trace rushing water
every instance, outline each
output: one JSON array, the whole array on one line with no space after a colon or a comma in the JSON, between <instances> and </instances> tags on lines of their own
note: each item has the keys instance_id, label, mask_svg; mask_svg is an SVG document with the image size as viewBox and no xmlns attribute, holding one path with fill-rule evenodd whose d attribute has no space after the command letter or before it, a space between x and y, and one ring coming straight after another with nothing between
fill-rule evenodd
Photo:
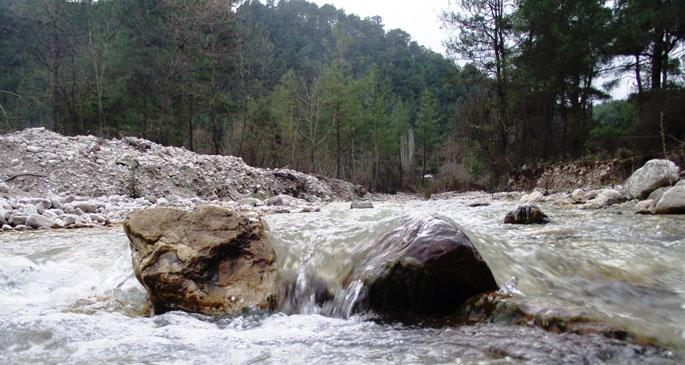
<instances>
[{"instance_id":1,"label":"rushing water","mask_svg":"<svg viewBox=\"0 0 685 365\"><path fill-rule=\"evenodd\" d=\"M146 317L145 293L132 274L128 242L120 228L85 230L0 233L0 364L47 363L253 363L505 363L525 361L533 363L677 363L667 352L652 350L595 335L553 334L537 328L494 323L463 326L388 323L352 313L350 304L358 288L341 286L343 279L354 266L356 254L408 218L432 213L448 217L463 227L493 271L498 282L523 301L584 314L657 340L662 346L682 357L685 349L685 216L635 216L628 207L599 210L585 210L543 202L542 206L553 222L544 226L514 226L501 224L504 214L516 204L515 200L490 200L487 195L474 193L447 200L379 203L372 210L350 210L348 204L338 203L325 207L320 213L274 215L266 217L284 278L296 286L279 314L217 318L173 312L153 317ZM324 284L335 293L335 301L322 308L315 304L313 287ZM468 203L489 200L492 205L470 208Z\"/></svg>"}]
</instances>

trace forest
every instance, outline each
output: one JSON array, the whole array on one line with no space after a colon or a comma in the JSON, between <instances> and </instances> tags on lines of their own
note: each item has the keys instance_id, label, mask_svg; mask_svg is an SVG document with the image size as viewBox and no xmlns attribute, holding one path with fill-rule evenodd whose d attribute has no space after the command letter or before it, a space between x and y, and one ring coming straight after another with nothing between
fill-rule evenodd
<instances>
[{"instance_id":1,"label":"forest","mask_svg":"<svg viewBox=\"0 0 685 365\"><path fill-rule=\"evenodd\" d=\"M449 58L421 46L401 29L385 30L381 17L361 18L328 5L320 6L303 0L259 1L211 0L0 0L0 133L39 125L66 135L89 134L105 137L136 136L202 153L236 155L253 166L291 169L348 180L381 192L486 188L503 188L509 170L528 164L621 156L657 156L685 147L685 78L684 74L685 4L682 0L462 0L445 9L440 21L448 35ZM611 90L627 80L633 90L627 100L610 100Z\"/></svg>"}]
</instances>

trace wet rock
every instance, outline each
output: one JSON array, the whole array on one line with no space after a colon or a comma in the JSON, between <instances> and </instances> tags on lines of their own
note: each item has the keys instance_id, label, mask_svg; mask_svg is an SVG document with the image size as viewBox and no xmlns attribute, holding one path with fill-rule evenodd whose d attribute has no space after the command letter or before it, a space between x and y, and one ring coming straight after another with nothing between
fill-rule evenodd
<instances>
[{"instance_id":1,"label":"wet rock","mask_svg":"<svg viewBox=\"0 0 685 365\"><path fill-rule=\"evenodd\" d=\"M656 205L656 201L652 199L646 199L648 200L641 201L637 203L635 208L636 214L652 214Z\"/></svg>"},{"instance_id":2,"label":"wet rock","mask_svg":"<svg viewBox=\"0 0 685 365\"><path fill-rule=\"evenodd\" d=\"M514 209L505 216L504 221L505 224L542 224L549 223L550 221L546 214L544 214L538 206L531 204L521 204Z\"/></svg>"},{"instance_id":3,"label":"wet rock","mask_svg":"<svg viewBox=\"0 0 685 365\"><path fill-rule=\"evenodd\" d=\"M615 189L604 189L599 192L595 198L588 202L588 207L593 208L603 208L626 201L626 197L617 190Z\"/></svg>"},{"instance_id":4,"label":"wet rock","mask_svg":"<svg viewBox=\"0 0 685 365\"><path fill-rule=\"evenodd\" d=\"M475 202L467 205L469 207L481 207L488 206L491 204L487 202Z\"/></svg>"},{"instance_id":5,"label":"wet rock","mask_svg":"<svg viewBox=\"0 0 685 365\"><path fill-rule=\"evenodd\" d=\"M10 186L3 182L1 183L0 184L0 193L9 193L10 191Z\"/></svg>"},{"instance_id":6,"label":"wet rock","mask_svg":"<svg viewBox=\"0 0 685 365\"><path fill-rule=\"evenodd\" d=\"M5 231L9 231L13 230L13 227L7 224L3 224L2 226L2 230Z\"/></svg>"},{"instance_id":7,"label":"wet rock","mask_svg":"<svg viewBox=\"0 0 685 365\"><path fill-rule=\"evenodd\" d=\"M656 204L655 213L660 214L685 214L685 180L684 180L677 183L676 185L665 192Z\"/></svg>"},{"instance_id":8,"label":"wet rock","mask_svg":"<svg viewBox=\"0 0 685 365\"><path fill-rule=\"evenodd\" d=\"M364 293L360 295L357 307L361 309L368 308L378 313L399 314L417 313L432 314L451 312L467 298L478 293L497 290L498 286L489 268L467 236L452 222L442 218L432 217L421 217L412 219L381 238L369 252L362 253L366 256L360 259L356 269L351 273L346 282L351 283L361 281L364 285Z\"/></svg>"},{"instance_id":9,"label":"wet rock","mask_svg":"<svg viewBox=\"0 0 685 365\"><path fill-rule=\"evenodd\" d=\"M361 201L359 202L352 202L350 206L351 209L369 209L374 208L374 206L372 202L365 201Z\"/></svg>"},{"instance_id":10,"label":"wet rock","mask_svg":"<svg viewBox=\"0 0 685 365\"><path fill-rule=\"evenodd\" d=\"M646 198L652 192L658 188L665 186L669 186L678 181L680 168L670 160L660 160L656 159L649 161L642 167L634 172L625 183L625 187L631 198L640 199Z\"/></svg>"},{"instance_id":11,"label":"wet rock","mask_svg":"<svg viewBox=\"0 0 685 365\"><path fill-rule=\"evenodd\" d=\"M54 227L52 226L57 226L55 222L49 218L38 214L31 214L26 220L26 225L32 228L37 229L46 229Z\"/></svg>"},{"instance_id":12,"label":"wet rock","mask_svg":"<svg viewBox=\"0 0 685 365\"><path fill-rule=\"evenodd\" d=\"M130 241L134 271L138 279L147 290L156 314L172 310L179 310L209 314L237 314L246 309L271 310L276 303L277 279L275 253L266 235L261 221L250 219L232 210L211 206L204 206L187 211L171 208L154 208L132 213L124 222L124 228Z\"/></svg>"},{"instance_id":13,"label":"wet rock","mask_svg":"<svg viewBox=\"0 0 685 365\"><path fill-rule=\"evenodd\" d=\"M14 226L14 230L21 231L23 231L29 229L29 227L25 225L21 224Z\"/></svg>"}]
</instances>

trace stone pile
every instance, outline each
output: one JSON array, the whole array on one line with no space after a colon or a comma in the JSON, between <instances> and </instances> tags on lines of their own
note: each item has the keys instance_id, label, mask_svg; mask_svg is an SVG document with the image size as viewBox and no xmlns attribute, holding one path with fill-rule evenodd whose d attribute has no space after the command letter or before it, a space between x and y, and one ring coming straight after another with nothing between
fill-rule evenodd
<instances>
[{"instance_id":1,"label":"stone pile","mask_svg":"<svg viewBox=\"0 0 685 365\"><path fill-rule=\"evenodd\" d=\"M285 194L311 202L342 200L352 200L364 193L359 186L335 179L321 178L287 169L264 169L250 167L240 158L230 156L202 155L177 147L166 147L140 138L130 137L109 140L90 136L67 137L41 128L34 128L0 136L0 194L15 196L46 197L51 194L93 197L120 195L151 198L170 197L234 200L255 196L263 199L281 194Z\"/></svg>"}]
</instances>

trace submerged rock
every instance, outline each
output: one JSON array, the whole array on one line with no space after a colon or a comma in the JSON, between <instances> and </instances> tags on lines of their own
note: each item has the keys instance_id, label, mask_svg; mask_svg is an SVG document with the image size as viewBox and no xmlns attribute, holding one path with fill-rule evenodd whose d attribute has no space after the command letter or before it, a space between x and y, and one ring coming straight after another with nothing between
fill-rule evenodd
<instances>
[{"instance_id":1,"label":"submerged rock","mask_svg":"<svg viewBox=\"0 0 685 365\"><path fill-rule=\"evenodd\" d=\"M625 183L625 187L628 193L632 198L639 199L645 199L650 193L658 188L665 186L669 186L678 181L680 168L670 160L663 160L655 159L649 161L642 167L634 172Z\"/></svg>"},{"instance_id":2,"label":"submerged rock","mask_svg":"<svg viewBox=\"0 0 685 365\"><path fill-rule=\"evenodd\" d=\"M358 281L364 283L365 291L359 298L358 307L371 309L379 313L403 314L414 313L434 314L450 312L472 295L499 289L489 268L467 236L453 223L445 219L433 217L413 218L383 237L374 245L349 276L347 282L352 283Z\"/></svg>"},{"instance_id":3,"label":"submerged rock","mask_svg":"<svg viewBox=\"0 0 685 365\"><path fill-rule=\"evenodd\" d=\"M364 201L360 201L362 202L352 202L350 206L351 209L369 209L374 208L374 206L372 202Z\"/></svg>"},{"instance_id":4,"label":"submerged rock","mask_svg":"<svg viewBox=\"0 0 685 365\"><path fill-rule=\"evenodd\" d=\"M676 185L665 192L663 194L656 204L655 213L660 214L681 214L685 213L685 180L684 180L677 183Z\"/></svg>"},{"instance_id":5,"label":"submerged rock","mask_svg":"<svg viewBox=\"0 0 685 365\"><path fill-rule=\"evenodd\" d=\"M505 224L542 224L549 223L550 221L546 214L544 214L538 206L531 204L521 204L514 209L505 216L504 221Z\"/></svg>"},{"instance_id":6,"label":"submerged rock","mask_svg":"<svg viewBox=\"0 0 685 365\"><path fill-rule=\"evenodd\" d=\"M265 233L264 225L258 220L248 218L232 210L211 206L202 206L191 211L169 208L155 208L132 213L124 222L124 228L129 239L132 252L133 267L137 278L146 289L156 314L172 310L179 310L209 314L237 314L247 309L270 310L276 305L277 277L275 253Z\"/></svg>"}]
</instances>

